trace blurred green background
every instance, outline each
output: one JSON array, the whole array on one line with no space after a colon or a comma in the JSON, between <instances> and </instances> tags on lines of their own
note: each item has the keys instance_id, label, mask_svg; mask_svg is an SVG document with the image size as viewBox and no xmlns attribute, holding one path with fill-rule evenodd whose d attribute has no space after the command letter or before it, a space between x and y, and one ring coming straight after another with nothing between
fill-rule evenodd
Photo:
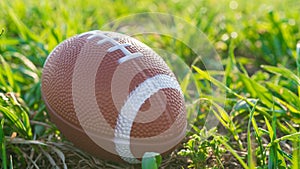
<instances>
[{"instance_id":1,"label":"blurred green background","mask_svg":"<svg viewBox=\"0 0 300 169\"><path fill-rule=\"evenodd\" d=\"M221 54L222 56L226 56L226 51L231 40L235 39L237 45L236 56L248 58L242 62L259 63L266 63L274 65L279 63L291 67L295 67L295 63L291 61L295 55L294 51L296 42L299 38L299 2L295 0L291 0L281 1L277 0L271 1L237 1L223 0L219 1L213 0L197 0L137 1L109 1L93 0L88 2L79 0L69 1L45 1L31 0L27 1L15 0L1 0L1 18L0 23L5 30L5 34L1 37L1 52L6 52L8 47L13 48L20 47L28 45L38 49L49 51L61 41L75 34L101 28L105 24L120 17L129 15L134 13L153 12L162 12L181 17L197 27L205 33ZM41 51L27 54L27 56L36 55L44 57L48 54ZM29 40L36 43L30 45Z\"/></svg>"}]
</instances>

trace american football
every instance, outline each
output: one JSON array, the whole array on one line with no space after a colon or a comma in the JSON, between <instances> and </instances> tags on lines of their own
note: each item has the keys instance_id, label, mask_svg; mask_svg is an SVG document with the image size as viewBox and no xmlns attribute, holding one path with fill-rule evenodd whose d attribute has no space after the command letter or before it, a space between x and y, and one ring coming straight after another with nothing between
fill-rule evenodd
<instances>
[{"instance_id":1,"label":"american football","mask_svg":"<svg viewBox=\"0 0 300 169\"><path fill-rule=\"evenodd\" d=\"M49 55L44 65L42 77L42 95L51 119L66 138L79 148L93 155L106 160L121 162L138 163L146 152L155 152L163 155L172 152L185 136L187 124L184 97L179 84L175 76L162 58L149 47L136 39L123 34L96 30L80 34L63 41Z\"/></svg>"}]
</instances>

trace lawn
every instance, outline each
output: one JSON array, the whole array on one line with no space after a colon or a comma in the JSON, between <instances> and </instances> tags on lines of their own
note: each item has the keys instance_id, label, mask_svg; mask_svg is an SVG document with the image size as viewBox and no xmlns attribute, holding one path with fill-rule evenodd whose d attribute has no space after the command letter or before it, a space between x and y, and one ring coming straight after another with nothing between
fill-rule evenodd
<instances>
[{"instance_id":1,"label":"lawn","mask_svg":"<svg viewBox=\"0 0 300 169\"><path fill-rule=\"evenodd\" d=\"M153 32L170 31L172 36L158 35L154 33L146 36L136 34L136 38L158 51L166 51L176 55L184 61L193 74L196 95L189 99L197 109L194 121L190 120L190 129L182 143L174 152L163 158L161 164L156 164L163 168L231 168L267 169L283 168L300 169L300 163L300 54L300 28L300 2L295 0L275 1L209 0L194 0L136 1L68 0L64 1L54 0L0 0L0 10L0 76L0 158L3 168L139 168L139 165L120 164L96 158L76 148L67 140L50 120L41 95L41 78L43 65L50 52L62 41L77 34L96 29L119 30L108 23L124 22L134 18L133 14L142 13L152 16L160 15L175 16L175 22L155 25ZM201 51L211 50L214 54L218 53L219 65L218 69L209 66L209 60L197 60L198 53L194 49ZM155 159L145 159L143 169L155 164ZM151 22L143 21L144 27L151 29ZM208 125L208 118L214 119L214 125ZM174 40L174 36L181 38Z\"/></svg>"}]
</instances>

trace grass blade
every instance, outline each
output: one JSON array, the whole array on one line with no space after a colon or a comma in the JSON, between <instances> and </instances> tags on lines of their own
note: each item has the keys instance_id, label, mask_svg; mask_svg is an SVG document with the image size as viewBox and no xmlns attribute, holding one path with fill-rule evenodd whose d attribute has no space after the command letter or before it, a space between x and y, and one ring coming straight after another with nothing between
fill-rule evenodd
<instances>
[{"instance_id":1,"label":"grass blade","mask_svg":"<svg viewBox=\"0 0 300 169\"><path fill-rule=\"evenodd\" d=\"M11 169L15 168L13 166L13 160L11 154L10 156L10 164L9 168Z\"/></svg>"},{"instance_id":2,"label":"grass blade","mask_svg":"<svg viewBox=\"0 0 300 169\"><path fill-rule=\"evenodd\" d=\"M285 163L285 158L283 157L287 157L288 159L291 158L290 155L289 155L283 151L280 145L281 144L277 144L277 148L276 148L277 150L278 164L277 168L288 168L286 162Z\"/></svg>"},{"instance_id":3,"label":"grass blade","mask_svg":"<svg viewBox=\"0 0 300 169\"><path fill-rule=\"evenodd\" d=\"M282 76L288 79L290 79L296 82L298 86L299 84L300 86L300 78L290 70L284 67L280 67L270 66L264 65L260 67L264 68L263 69L271 73L277 74Z\"/></svg>"},{"instance_id":4,"label":"grass blade","mask_svg":"<svg viewBox=\"0 0 300 169\"><path fill-rule=\"evenodd\" d=\"M234 70L236 66L236 62L234 54L234 41L231 41L230 45L229 46L229 53L228 51L229 56L227 60L227 62L225 70L225 76L224 80L225 80L224 84L225 84L225 82L228 87L229 85L232 81L230 77L231 74Z\"/></svg>"},{"instance_id":5,"label":"grass blade","mask_svg":"<svg viewBox=\"0 0 300 169\"><path fill-rule=\"evenodd\" d=\"M268 89L263 86L252 79L243 74L239 73L239 76L244 84L246 89L250 93L252 97L256 98L256 97L260 99L260 101L268 107L272 107L273 103L272 102L272 95L268 90Z\"/></svg>"},{"instance_id":6,"label":"grass blade","mask_svg":"<svg viewBox=\"0 0 300 169\"><path fill-rule=\"evenodd\" d=\"M266 84L268 88L268 89L272 90L277 93L280 97L292 104L296 107L300 107L300 101L297 95L290 90L284 87L279 85L275 85L274 83L270 82L266 82Z\"/></svg>"},{"instance_id":7,"label":"grass blade","mask_svg":"<svg viewBox=\"0 0 300 169\"><path fill-rule=\"evenodd\" d=\"M268 161L268 169L275 169L283 167L283 168L287 168L287 166L285 162L285 160L281 152L283 152L281 148L277 139L276 138L277 118L274 111L273 110L272 117L272 126L266 118L265 119L266 124L269 131L269 136L271 140L268 147L270 147L270 151Z\"/></svg>"},{"instance_id":8,"label":"grass blade","mask_svg":"<svg viewBox=\"0 0 300 169\"><path fill-rule=\"evenodd\" d=\"M3 129L4 123L4 119L3 117L0 123L0 141L1 149L2 165L3 169L7 169L7 161L6 148L5 137Z\"/></svg>"},{"instance_id":9,"label":"grass blade","mask_svg":"<svg viewBox=\"0 0 300 169\"><path fill-rule=\"evenodd\" d=\"M226 141L220 138L217 138L218 141L225 146L226 149L238 160L243 167L244 169L248 169L248 166L247 165L243 160L229 144L228 145Z\"/></svg>"},{"instance_id":10,"label":"grass blade","mask_svg":"<svg viewBox=\"0 0 300 169\"><path fill-rule=\"evenodd\" d=\"M276 102L276 103L280 103L280 104L288 109L288 111L292 112L293 113L300 114L300 111L296 108L294 107L296 106L291 105L288 103L276 97L274 97L274 98ZM296 116L295 118L297 118Z\"/></svg>"},{"instance_id":11,"label":"grass blade","mask_svg":"<svg viewBox=\"0 0 300 169\"><path fill-rule=\"evenodd\" d=\"M255 163L253 157L254 157L253 152L252 142L251 137L251 122L253 118L255 110L256 104L257 106L258 101L256 101L251 111L250 110L250 115L248 123L247 132L247 144L248 152L247 150L248 154L247 153L248 161L248 165L249 169L255 169Z\"/></svg>"},{"instance_id":12,"label":"grass blade","mask_svg":"<svg viewBox=\"0 0 300 169\"><path fill-rule=\"evenodd\" d=\"M65 161L65 156L63 152L57 148L52 146L51 147L52 149L58 156L62 161L64 168L65 169L67 169L68 168Z\"/></svg>"},{"instance_id":13,"label":"grass blade","mask_svg":"<svg viewBox=\"0 0 300 169\"><path fill-rule=\"evenodd\" d=\"M4 114L3 115L12 123L10 124L14 124L14 125L17 129L17 130L21 132L20 134L22 134L26 136L27 135L26 128L19 118L18 117L17 115L12 112L7 108L2 106L1 104L0 107L0 112Z\"/></svg>"},{"instance_id":14,"label":"grass blade","mask_svg":"<svg viewBox=\"0 0 300 169\"><path fill-rule=\"evenodd\" d=\"M271 128L272 126L272 135L270 132L270 136L272 144L271 148L272 152L269 153L272 154L273 154L274 160L273 159L274 165L272 166L276 169L279 164L278 159L278 155L277 150L278 144L273 141L275 140L277 136L276 129L276 120L277 118L274 111L273 110L272 115L272 119L271 123L272 121L271 125L272 124ZM272 109L274 110L274 108Z\"/></svg>"},{"instance_id":15,"label":"grass blade","mask_svg":"<svg viewBox=\"0 0 300 169\"><path fill-rule=\"evenodd\" d=\"M300 40L297 44L296 49L296 61L297 67L298 77L300 77Z\"/></svg>"},{"instance_id":16,"label":"grass blade","mask_svg":"<svg viewBox=\"0 0 300 169\"><path fill-rule=\"evenodd\" d=\"M274 136L274 131L269 121L266 117L264 117L267 128L269 132L269 136L271 141L270 144L271 145L268 159L268 169L275 169L277 164L276 162L277 162L276 148L275 147L273 144Z\"/></svg>"},{"instance_id":17,"label":"grass blade","mask_svg":"<svg viewBox=\"0 0 300 169\"><path fill-rule=\"evenodd\" d=\"M41 147L40 148L41 152L43 153L45 157L47 157L48 160L52 166L52 168L59 169L59 168L52 156Z\"/></svg>"},{"instance_id":18,"label":"grass blade","mask_svg":"<svg viewBox=\"0 0 300 169\"><path fill-rule=\"evenodd\" d=\"M252 123L254 130L255 136L257 140L260 151L261 156L260 160L262 161L260 161L263 166L265 166L265 164L266 156L265 151L263 147L263 143L261 137L262 134L261 133L257 125L255 118L252 118Z\"/></svg>"},{"instance_id":19,"label":"grass blade","mask_svg":"<svg viewBox=\"0 0 300 169\"><path fill-rule=\"evenodd\" d=\"M299 139L300 141L300 136L298 136L296 141L293 142L293 155L292 162L293 166L292 164L292 169L299 169L300 167L300 143Z\"/></svg>"},{"instance_id":20,"label":"grass blade","mask_svg":"<svg viewBox=\"0 0 300 169\"><path fill-rule=\"evenodd\" d=\"M4 32L4 31L3 27L0 34L0 38Z\"/></svg>"},{"instance_id":21,"label":"grass blade","mask_svg":"<svg viewBox=\"0 0 300 169\"><path fill-rule=\"evenodd\" d=\"M11 90L14 89L15 85L13 75L13 73L9 65L5 60L1 54L0 57L0 63L2 66L4 70L4 72L8 82L8 84L6 84L10 87L6 87Z\"/></svg>"},{"instance_id":22,"label":"grass blade","mask_svg":"<svg viewBox=\"0 0 300 169\"><path fill-rule=\"evenodd\" d=\"M298 138L300 136L300 132L296 132L298 133L295 133L283 136L274 140L275 143L278 143L282 141L287 140L297 141L298 140L297 136Z\"/></svg>"},{"instance_id":23,"label":"grass blade","mask_svg":"<svg viewBox=\"0 0 300 169\"><path fill-rule=\"evenodd\" d=\"M236 126L235 125L231 118L228 114L224 109L224 108L219 105L213 101L212 100L212 104L216 109L217 110L212 109L212 110L214 114L224 127L225 127L230 131L234 138L237 142L241 150L244 149L240 138L239 137Z\"/></svg>"},{"instance_id":24,"label":"grass blade","mask_svg":"<svg viewBox=\"0 0 300 169\"><path fill-rule=\"evenodd\" d=\"M156 153L146 152L143 157L142 160L142 169L158 169L158 168L160 165L162 159L160 155Z\"/></svg>"}]
</instances>

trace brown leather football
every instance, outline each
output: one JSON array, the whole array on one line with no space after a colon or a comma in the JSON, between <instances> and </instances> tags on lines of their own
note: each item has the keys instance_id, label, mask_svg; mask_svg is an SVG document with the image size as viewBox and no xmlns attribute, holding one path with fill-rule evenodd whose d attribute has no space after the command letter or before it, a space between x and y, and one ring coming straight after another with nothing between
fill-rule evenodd
<instances>
[{"instance_id":1,"label":"brown leather football","mask_svg":"<svg viewBox=\"0 0 300 169\"><path fill-rule=\"evenodd\" d=\"M184 98L179 84L174 75L162 58L146 45L129 36L113 32L97 31L88 32L69 38L57 46L49 55L44 66L42 77L42 94L51 119L57 126L64 136L79 148L100 158L115 161L126 161L130 163L139 163L145 152L152 152L163 154L170 152L184 138L187 125Z\"/></svg>"}]
</instances>

